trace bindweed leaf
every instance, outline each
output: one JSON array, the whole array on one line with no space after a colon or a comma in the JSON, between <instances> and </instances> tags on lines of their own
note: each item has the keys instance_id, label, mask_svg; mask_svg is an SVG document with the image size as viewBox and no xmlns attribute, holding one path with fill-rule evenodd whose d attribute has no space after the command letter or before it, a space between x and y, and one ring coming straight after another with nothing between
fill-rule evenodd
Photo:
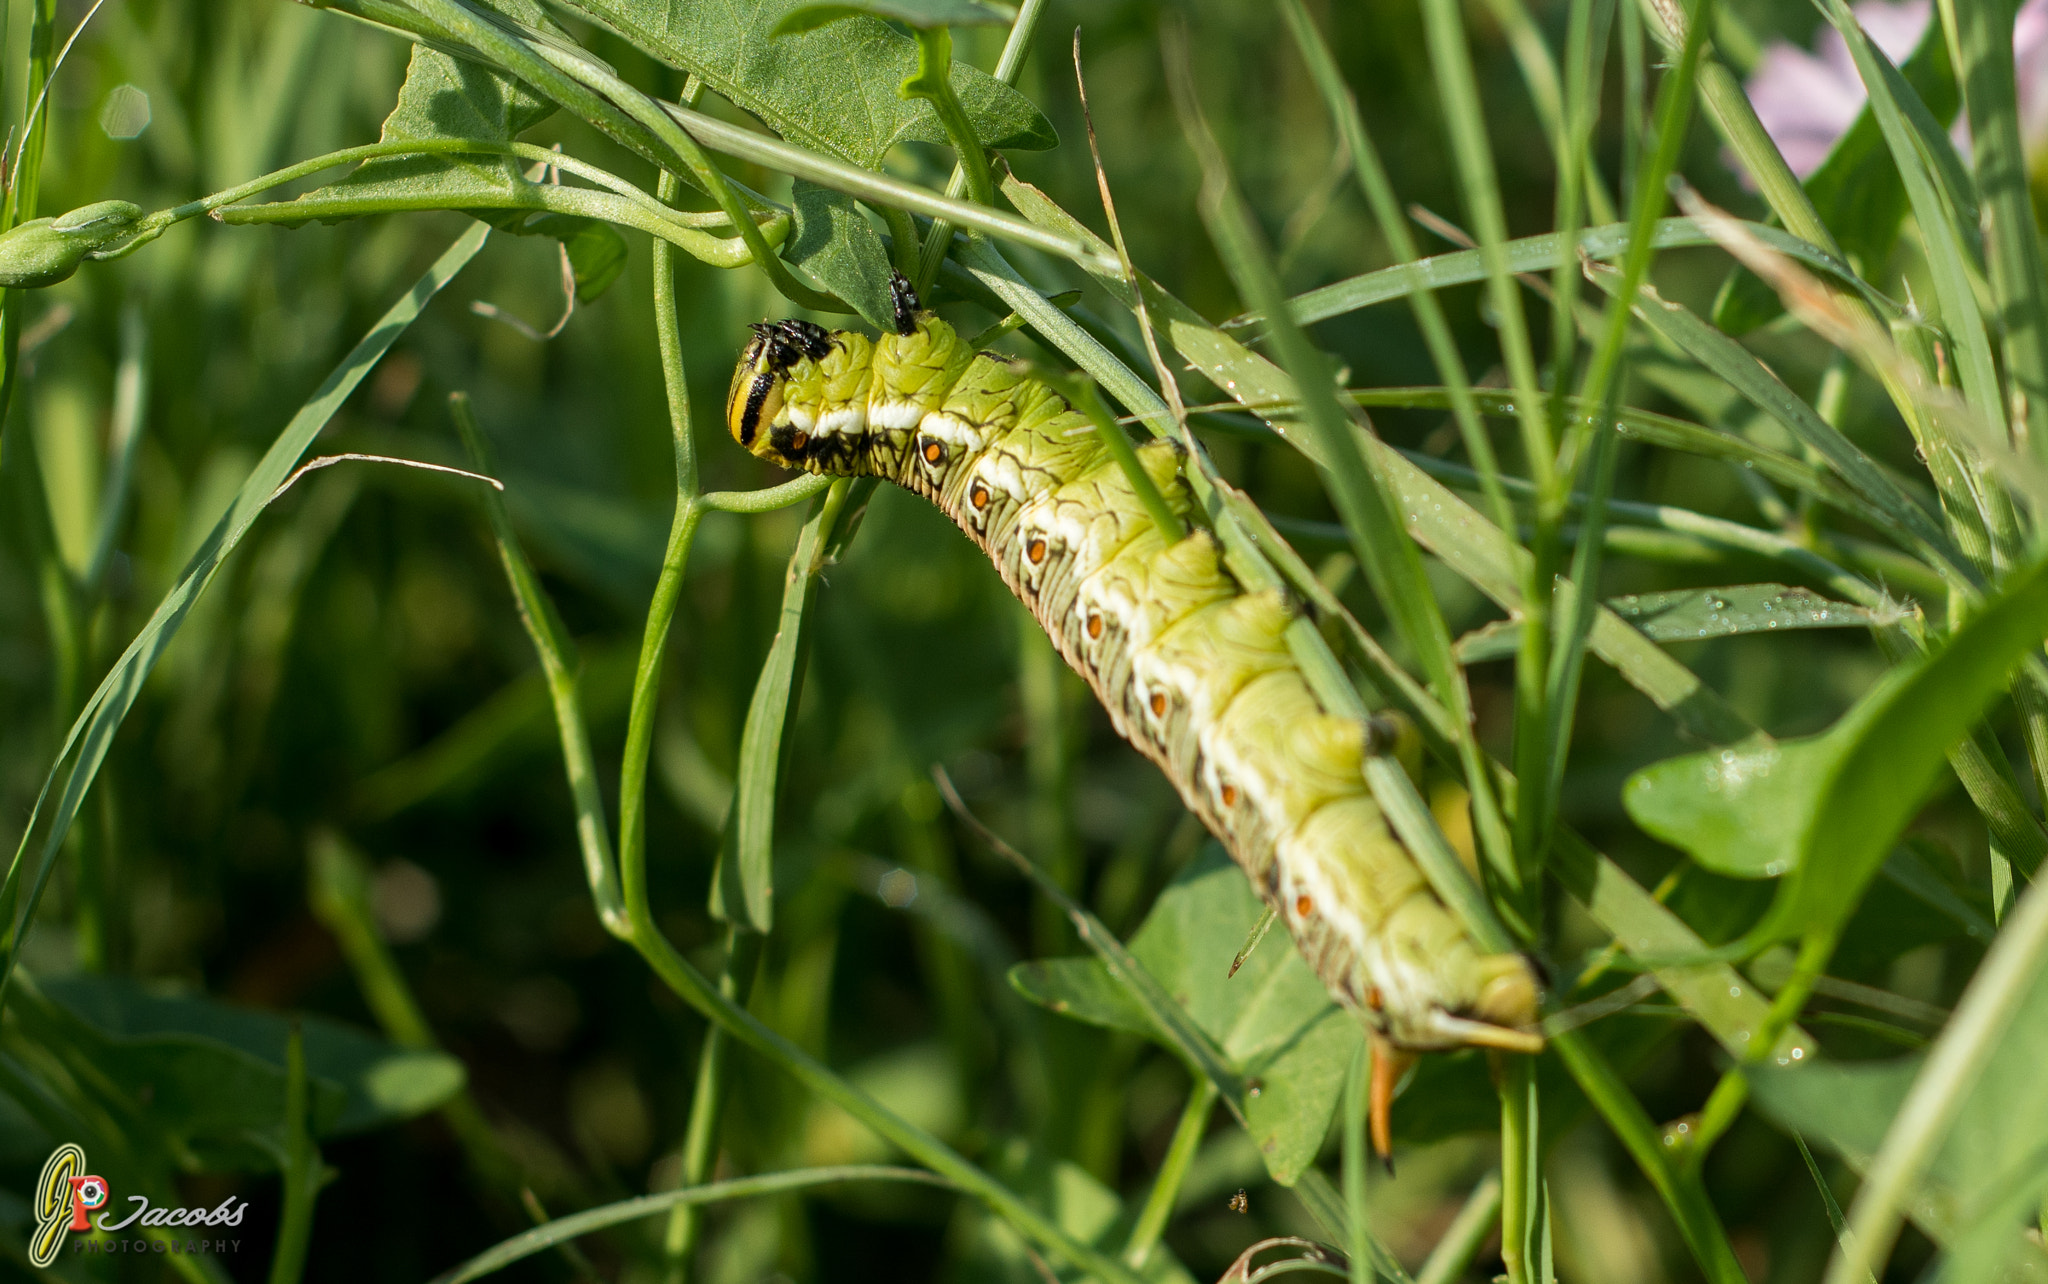
<instances>
[{"instance_id":1,"label":"bindweed leaf","mask_svg":"<svg viewBox=\"0 0 2048 1284\"><path fill-rule=\"evenodd\" d=\"M1357 1022L1335 1005L1297 949L1268 949L1254 952L1233 977L1231 948L1257 921L1263 909L1242 873L1212 844L1164 891L1130 943L1131 953L1214 1042L1245 1083L1244 1108L1247 1126L1271 1175L1282 1184L1292 1184L1312 1162L1328 1129L1344 1079L1363 1034ZM1021 964L1010 973L1011 984L1028 999L1078 1020L1162 1039L1158 1026L1102 964L1094 959L1057 959Z\"/></svg>"},{"instance_id":2,"label":"bindweed leaf","mask_svg":"<svg viewBox=\"0 0 2048 1284\"><path fill-rule=\"evenodd\" d=\"M876 17L856 16L796 35L774 36L799 0L734 0L718 5L670 3L666 0L565 0L664 63L698 74L708 87L755 115L787 139L873 169L898 142L945 143L946 135L935 113L923 104L901 100L896 88L918 68L915 43ZM1037 150L1053 146L1058 138L1050 123L1026 97L984 73L956 61L949 76L977 136L990 148Z\"/></svg>"},{"instance_id":3,"label":"bindweed leaf","mask_svg":"<svg viewBox=\"0 0 2048 1284\"><path fill-rule=\"evenodd\" d=\"M854 306L865 320L885 332L894 329L890 261L880 237L849 196L798 178L793 184L792 200L794 211L792 234L785 252L786 260L811 272L826 289Z\"/></svg>"},{"instance_id":4,"label":"bindweed leaf","mask_svg":"<svg viewBox=\"0 0 2048 1284\"><path fill-rule=\"evenodd\" d=\"M790 10L774 29L777 36L807 32L848 17L867 16L896 20L914 28L931 29L942 27L1008 25L1014 15L972 0L814 0Z\"/></svg>"}]
</instances>

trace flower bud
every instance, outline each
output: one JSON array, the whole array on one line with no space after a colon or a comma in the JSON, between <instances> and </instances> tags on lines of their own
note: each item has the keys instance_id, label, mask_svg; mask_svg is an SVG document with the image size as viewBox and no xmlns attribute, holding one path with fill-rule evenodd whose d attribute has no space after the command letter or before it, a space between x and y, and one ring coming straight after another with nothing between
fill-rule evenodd
<instances>
[{"instance_id":1,"label":"flower bud","mask_svg":"<svg viewBox=\"0 0 2048 1284\"><path fill-rule=\"evenodd\" d=\"M0 288L42 288L68 279L88 254L124 235L142 214L140 207L126 201L110 200L82 207L55 218L41 218L26 222L0 235Z\"/></svg>"}]
</instances>

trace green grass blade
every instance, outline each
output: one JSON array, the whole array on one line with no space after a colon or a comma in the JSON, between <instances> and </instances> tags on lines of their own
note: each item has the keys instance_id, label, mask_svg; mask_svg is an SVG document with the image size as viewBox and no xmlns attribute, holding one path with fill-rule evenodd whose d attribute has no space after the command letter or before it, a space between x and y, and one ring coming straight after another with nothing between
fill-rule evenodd
<instances>
[{"instance_id":1,"label":"green grass blade","mask_svg":"<svg viewBox=\"0 0 2048 1284\"><path fill-rule=\"evenodd\" d=\"M1962 79L1971 132L1976 187L1987 219L1985 240L1991 289L2003 338L2006 371L2023 403L2016 401L2016 417L2022 419L2037 458L2048 458L2048 268L2044 268L2018 114L2012 30L2001 5L1963 4L1956 10L1963 47Z\"/></svg>"},{"instance_id":2,"label":"green grass blade","mask_svg":"<svg viewBox=\"0 0 2048 1284\"><path fill-rule=\"evenodd\" d=\"M857 1182L905 1182L947 1187L954 1185L942 1176L918 1169L872 1165L844 1165L790 1170L673 1190L620 1201L561 1217L512 1237L433 1279L432 1284L466 1284L585 1234L656 1215L681 1206L696 1206Z\"/></svg>"},{"instance_id":3,"label":"green grass blade","mask_svg":"<svg viewBox=\"0 0 2048 1284\"><path fill-rule=\"evenodd\" d=\"M1298 323L1305 325L1430 288L1440 288L1485 279L1486 265L1480 250L1461 250L1348 278L1295 296L1289 306ZM1844 261L1828 251L1777 228L1745 221L1741 229L1775 250L1858 291L1881 315L1900 315L1899 306L1860 279ZM1551 270L1566 262L1576 267L1577 257L1560 254L1568 239L1554 232L1513 240L1504 247L1509 271L1517 273ZM1577 237L1578 252L1597 261L1624 257L1631 243L1629 226L1617 223L1586 228ZM1718 243L1691 218L1668 217L1656 220L1652 234L1652 249L1697 248ZM1227 323L1232 327L1256 323L1260 318L1247 314Z\"/></svg>"},{"instance_id":4,"label":"green grass blade","mask_svg":"<svg viewBox=\"0 0 2048 1284\"><path fill-rule=\"evenodd\" d=\"M1496 171L1466 37L1461 9L1456 0L1420 0L1426 40L1459 187L1486 271L1487 286L1510 384L1523 403L1519 416L1525 452L1533 478L1546 489L1555 449L1547 426L1528 398L1540 388L1519 288L1509 268L1505 249L1508 239Z\"/></svg>"},{"instance_id":5,"label":"green grass blade","mask_svg":"<svg viewBox=\"0 0 2048 1284\"><path fill-rule=\"evenodd\" d=\"M1865 1172L1863 1184L1850 1211L1848 1227L1826 1277L1826 1284L1858 1284L1876 1273L1895 1243L1905 1204L1969 1096L1978 1077L1997 1049L2003 1029L2033 988L2048 955L2048 896L2037 882L2025 892L1980 965L1885 1135L1883 1144Z\"/></svg>"},{"instance_id":6,"label":"green grass blade","mask_svg":"<svg viewBox=\"0 0 2048 1284\"><path fill-rule=\"evenodd\" d=\"M486 512L521 622L535 648L549 694L575 810L578 846L586 877L601 922L615 935L626 936L629 925L581 694L581 666L574 644L519 542L503 495L492 489L485 496ZM488 468L489 449L470 409L467 394L451 394L450 411L472 460L482 469Z\"/></svg>"},{"instance_id":7,"label":"green grass blade","mask_svg":"<svg viewBox=\"0 0 2048 1284\"><path fill-rule=\"evenodd\" d=\"M717 914L765 934L772 929L775 811L784 759L786 726L801 697L802 678L812 632L806 626L818 579L855 483L841 479L816 500L800 532L786 574L777 630L750 699L736 766L733 811L710 896Z\"/></svg>"},{"instance_id":8,"label":"green grass blade","mask_svg":"<svg viewBox=\"0 0 2048 1284\"><path fill-rule=\"evenodd\" d=\"M1821 458L1884 517L1886 529L1934 554L1958 576L1967 573L1947 534L1878 464L1821 416L1746 349L1683 306L1663 299L1651 286L1639 289L1634 313L1657 334L1729 384L1752 404L1778 422ZM1595 270L1595 280L1605 289L1615 289L1614 272Z\"/></svg>"},{"instance_id":9,"label":"green grass blade","mask_svg":"<svg viewBox=\"0 0 2048 1284\"><path fill-rule=\"evenodd\" d=\"M1974 288L1970 249L1977 238L1977 212L1973 184L1961 168L1946 137L1889 60L1871 45L1846 6L1834 0L1827 12L1845 41L1869 92L1869 100L1904 181L1936 293L1940 321L1955 346L1955 360L1963 391L1974 413L2001 438L2007 417L2002 386Z\"/></svg>"},{"instance_id":10,"label":"green grass blade","mask_svg":"<svg viewBox=\"0 0 2048 1284\"><path fill-rule=\"evenodd\" d=\"M137 636L128 645L72 725L31 812L0 896L0 904L20 906L7 934L4 964L0 962L0 990L5 986L66 837L110 747L114 735L140 695L144 682L221 566L275 496L322 428L431 300L481 248L490 229L477 223L453 244L355 346L292 417L238 490L235 498ZM76 749L77 755L49 821L40 859L25 899L17 902L29 844L60 771Z\"/></svg>"}]
</instances>

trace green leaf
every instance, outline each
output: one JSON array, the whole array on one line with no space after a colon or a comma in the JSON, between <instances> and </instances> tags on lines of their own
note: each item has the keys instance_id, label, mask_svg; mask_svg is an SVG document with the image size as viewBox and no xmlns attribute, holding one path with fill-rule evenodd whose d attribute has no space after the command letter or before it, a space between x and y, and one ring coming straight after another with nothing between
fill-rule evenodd
<instances>
[{"instance_id":1,"label":"green leaf","mask_svg":"<svg viewBox=\"0 0 2048 1284\"><path fill-rule=\"evenodd\" d=\"M313 1093L310 1124L316 1136L329 1137L373 1129L430 1111L460 1092L466 1077L462 1063L441 1052L405 1049L337 1022L239 1008L199 995L152 988L126 978L81 974L37 982L43 1003L29 1003L97 1069L103 1083L126 1095L129 1103L147 1102L140 1116L216 1168L271 1167L268 1150L250 1146L244 1133L282 1136L286 1097L286 1043L294 1024L303 1031Z\"/></svg>"},{"instance_id":2,"label":"green leaf","mask_svg":"<svg viewBox=\"0 0 2048 1284\"><path fill-rule=\"evenodd\" d=\"M624 237L611 224L595 220L582 220L581 225L564 237L550 227L531 225L529 230L544 232L562 239L569 255L578 304L589 304L601 297L625 270L628 253Z\"/></svg>"},{"instance_id":3,"label":"green leaf","mask_svg":"<svg viewBox=\"0 0 2048 1284\"><path fill-rule=\"evenodd\" d=\"M2004 690L2010 670L2048 636L2048 562L2012 576L2001 592L1931 657L1889 673L1827 732L1801 740L1770 743L1755 741L1656 763L1632 776L1623 793L1628 811L1645 831L1686 850L1711 870L1747 877L1787 874L1772 909L1746 940L1750 945L1839 928L1940 773L1948 751Z\"/></svg>"},{"instance_id":4,"label":"green leaf","mask_svg":"<svg viewBox=\"0 0 2048 1284\"><path fill-rule=\"evenodd\" d=\"M893 19L915 28L928 29L956 26L1004 26L1012 21L1012 15L971 0L810 0L790 10L774 29L777 36L808 32L845 18L863 16Z\"/></svg>"},{"instance_id":5,"label":"green leaf","mask_svg":"<svg viewBox=\"0 0 2048 1284\"><path fill-rule=\"evenodd\" d=\"M849 196L798 178L793 184L794 224L783 257L810 272L827 290L854 306L866 321L884 331L894 330L894 305L890 290L891 267L888 254L878 233Z\"/></svg>"},{"instance_id":6,"label":"green leaf","mask_svg":"<svg viewBox=\"0 0 2048 1284\"><path fill-rule=\"evenodd\" d=\"M1874 277L1883 269L1908 207L1906 192L1871 107L1866 103L1853 125L1842 136L1821 166L1802 184L1818 215L1829 226L1852 265ZM1935 118L1946 124L1954 116L1959 99L1941 23L1929 23L1919 45L1900 70ZM1781 315L1785 308L1777 292L1747 269L1738 265L1724 281L1711 314L1715 326L1732 335L1741 335Z\"/></svg>"},{"instance_id":7,"label":"green leaf","mask_svg":"<svg viewBox=\"0 0 2048 1284\"><path fill-rule=\"evenodd\" d=\"M786 138L873 169L898 142L947 142L935 112L897 97L897 87L917 71L915 42L873 17L854 17L805 34L776 38L772 35L800 0L730 0L723 4L674 4L664 0L566 0L570 5L615 30L652 57L700 76L709 87L761 119ZM949 77L978 136L988 147L1037 150L1055 146L1058 137L1050 123L1025 96L978 70L956 62Z\"/></svg>"},{"instance_id":8,"label":"green leaf","mask_svg":"<svg viewBox=\"0 0 2048 1284\"><path fill-rule=\"evenodd\" d=\"M1130 943L1130 952L1213 1041L1245 1084L1246 1124L1274 1180L1291 1185L1312 1162L1327 1132L1347 1070L1363 1034L1357 1021L1336 1006L1297 949L1271 947L1255 951L1233 977L1229 971L1233 954L1263 910L1240 870L1212 843L1162 894ZM1144 1035L1173 1046L1130 992L1098 960L1075 958L1025 963L1011 970L1011 983L1026 998L1075 1019Z\"/></svg>"},{"instance_id":9,"label":"green leaf","mask_svg":"<svg viewBox=\"0 0 2048 1284\"><path fill-rule=\"evenodd\" d=\"M1661 642L1696 640L1763 632L1824 628L1871 627L1877 619L1869 609L1824 598L1806 589L1766 583L1624 596L1607 600L1607 608L1653 640ZM1490 623L1463 636L1457 642L1457 658L1465 664L1510 657L1517 651L1520 623L1511 619Z\"/></svg>"},{"instance_id":10,"label":"green leaf","mask_svg":"<svg viewBox=\"0 0 2048 1284\"><path fill-rule=\"evenodd\" d=\"M395 106L382 125L381 140L459 139L506 143L553 112L556 106L510 77L423 46L416 46ZM502 209L511 195L528 185L518 161L509 157L479 156L453 158L423 156L372 159L344 178L280 206L280 215L294 205L317 208L319 217L332 220L351 205L401 204L407 207L463 208L463 200L478 201L471 209ZM497 214L488 220L509 230L524 216Z\"/></svg>"}]
</instances>

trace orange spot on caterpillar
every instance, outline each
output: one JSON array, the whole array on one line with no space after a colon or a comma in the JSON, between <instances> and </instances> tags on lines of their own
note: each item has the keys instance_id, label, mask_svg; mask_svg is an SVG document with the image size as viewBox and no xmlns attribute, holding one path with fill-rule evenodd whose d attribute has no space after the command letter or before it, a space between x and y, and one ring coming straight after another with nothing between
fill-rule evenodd
<instances>
[{"instance_id":1,"label":"orange spot on caterpillar","mask_svg":"<svg viewBox=\"0 0 2048 1284\"><path fill-rule=\"evenodd\" d=\"M1375 985L1369 987L1365 997L1366 1004L1369 1009L1376 1012L1384 1009L1384 996L1379 986Z\"/></svg>"},{"instance_id":2,"label":"orange spot on caterpillar","mask_svg":"<svg viewBox=\"0 0 2048 1284\"><path fill-rule=\"evenodd\" d=\"M1310 916L1314 908L1312 898L1304 893L1296 898L1295 909L1298 917L1305 918Z\"/></svg>"},{"instance_id":3,"label":"orange spot on caterpillar","mask_svg":"<svg viewBox=\"0 0 2048 1284\"><path fill-rule=\"evenodd\" d=\"M970 491L970 502L976 510L984 510L990 502L990 493L985 486L977 483Z\"/></svg>"},{"instance_id":4,"label":"orange spot on caterpillar","mask_svg":"<svg viewBox=\"0 0 2048 1284\"><path fill-rule=\"evenodd\" d=\"M942 444L935 440L927 440L923 448L923 456L927 463L936 464L941 462L944 456L944 449Z\"/></svg>"},{"instance_id":5,"label":"orange spot on caterpillar","mask_svg":"<svg viewBox=\"0 0 2048 1284\"><path fill-rule=\"evenodd\" d=\"M1044 561L1047 551L1046 541L1042 538L1032 539L1027 548L1027 557L1034 566Z\"/></svg>"},{"instance_id":6,"label":"orange spot on caterpillar","mask_svg":"<svg viewBox=\"0 0 2048 1284\"><path fill-rule=\"evenodd\" d=\"M790 449L795 452L801 452L806 449L810 441L809 435L801 430L797 430L791 439Z\"/></svg>"},{"instance_id":7,"label":"orange spot on caterpillar","mask_svg":"<svg viewBox=\"0 0 2048 1284\"><path fill-rule=\"evenodd\" d=\"M1103 631L1103 622L1100 613L1089 614L1086 624L1086 630L1090 639L1099 639Z\"/></svg>"},{"instance_id":8,"label":"orange spot on caterpillar","mask_svg":"<svg viewBox=\"0 0 2048 1284\"><path fill-rule=\"evenodd\" d=\"M1231 784L1224 784L1220 791L1222 802L1227 807L1234 807L1237 801L1238 793L1237 787Z\"/></svg>"},{"instance_id":9,"label":"orange spot on caterpillar","mask_svg":"<svg viewBox=\"0 0 2048 1284\"><path fill-rule=\"evenodd\" d=\"M1160 692L1156 692L1151 695L1149 703L1152 712L1155 717L1162 717L1166 714L1167 702L1166 696Z\"/></svg>"}]
</instances>

